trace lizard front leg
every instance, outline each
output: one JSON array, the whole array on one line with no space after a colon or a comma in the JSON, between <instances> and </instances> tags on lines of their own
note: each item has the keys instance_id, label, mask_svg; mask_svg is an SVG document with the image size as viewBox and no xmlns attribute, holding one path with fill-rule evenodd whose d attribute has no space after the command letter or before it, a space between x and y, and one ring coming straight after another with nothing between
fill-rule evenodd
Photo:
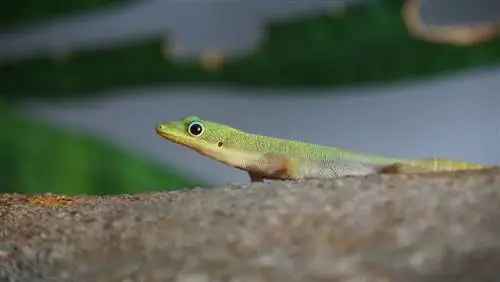
<instances>
[{"instance_id":1,"label":"lizard front leg","mask_svg":"<svg viewBox=\"0 0 500 282\"><path fill-rule=\"evenodd\" d=\"M425 173L429 173L433 171L431 169L415 166L408 165L400 163L395 163L390 165L382 167L379 172L382 174L406 174Z\"/></svg>"},{"instance_id":2,"label":"lizard front leg","mask_svg":"<svg viewBox=\"0 0 500 282\"><path fill-rule=\"evenodd\" d=\"M297 179L296 163L292 157L284 156L272 153L265 153L259 158L246 166L246 170L248 173L252 182L261 182L265 179L273 179L290 180Z\"/></svg>"},{"instance_id":3,"label":"lizard front leg","mask_svg":"<svg viewBox=\"0 0 500 282\"><path fill-rule=\"evenodd\" d=\"M264 178L262 175L249 171L248 173L250 178L251 182L263 182Z\"/></svg>"}]
</instances>

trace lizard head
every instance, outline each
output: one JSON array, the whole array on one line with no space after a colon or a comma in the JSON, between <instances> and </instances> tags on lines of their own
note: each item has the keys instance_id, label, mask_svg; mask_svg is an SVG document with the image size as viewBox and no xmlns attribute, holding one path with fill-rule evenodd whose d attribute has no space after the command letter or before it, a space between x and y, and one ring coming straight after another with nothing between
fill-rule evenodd
<instances>
[{"instance_id":1,"label":"lizard head","mask_svg":"<svg viewBox=\"0 0 500 282\"><path fill-rule=\"evenodd\" d=\"M242 170L263 173L263 169L267 169L266 166L271 166L271 169L276 170L273 163L269 163L269 160L262 156L267 150L272 151L269 145L282 146L280 142L275 140L270 137L262 136L245 132L238 129L194 116L187 116L181 119L156 124L156 131L159 135L168 140L194 150L219 162ZM274 142L266 142L270 140Z\"/></svg>"},{"instance_id":2,"label":"lizard head","mask_svg":"<svg viewBox=\"0 0 500 282\"><path fill-rule=\"evenodd\" d=\"M233 134L237 134L238 130L225 125L219 124L215 122L204 120L196 116L187 116L181 119L168 122L164 122L156 124L156 132L165 139L184 146L194 150L201 154L216 158L217 155L224 154L224 150L228 150L226 141L231 140L230 136Z\"/></svg>"}]
</instances>

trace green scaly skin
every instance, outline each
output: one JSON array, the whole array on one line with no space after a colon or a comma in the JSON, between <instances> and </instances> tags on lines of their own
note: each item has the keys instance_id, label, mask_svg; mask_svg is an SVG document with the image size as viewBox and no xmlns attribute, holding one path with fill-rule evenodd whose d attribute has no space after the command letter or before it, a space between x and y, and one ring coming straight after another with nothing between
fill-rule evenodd
<instances>
[{"instance_id":1,"label":"green scaly skin","mask_svg":"<svg viewBox=\"0 0 500 282\"><path fill-rule=\"evenodd\" d=\"M446 171L487 168L486 166L467 162L439 158L409 159L392 158L358 152L332 147L291 140L249 133L238 129L194 116L187 116L182 119L158 124L156 126L157 133L166 139L194 150L201 154L212 158L220 162L249 173L251 181L260 181L266 179L330 178L351 175L365 175L375 173L412 173Z\"/></svg>"}]
</instances>

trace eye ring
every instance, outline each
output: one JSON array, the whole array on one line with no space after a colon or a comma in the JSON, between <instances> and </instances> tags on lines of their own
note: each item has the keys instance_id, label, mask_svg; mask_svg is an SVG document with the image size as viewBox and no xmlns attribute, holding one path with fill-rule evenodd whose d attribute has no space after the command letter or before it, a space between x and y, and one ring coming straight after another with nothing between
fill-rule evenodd
<instances>
[{"instance_id":1,"label":"eye ring","mask_svg":"<svg viewBox=\"0 0 500 282\"><path fill-rule=\"evenodd\" d=\"M205 130L204 124L198 121L193 121L191 122L190 122L187 128L187 130L189 134L195 137L197 137L203 134Z\"/></svg>"}]
</instances>

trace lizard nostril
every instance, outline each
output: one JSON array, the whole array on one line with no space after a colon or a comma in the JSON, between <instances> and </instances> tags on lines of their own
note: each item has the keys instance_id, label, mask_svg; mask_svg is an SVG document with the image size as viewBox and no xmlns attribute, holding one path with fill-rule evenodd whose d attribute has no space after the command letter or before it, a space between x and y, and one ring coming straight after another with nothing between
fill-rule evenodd
<instances>
[{"instance_id":1,"label":"lizard nostril","mask_svg":"<svg viewBox=\"0 0 500 282\"><path fill-rule=\"evenodd\" d=\"M221 147L223 144L223 142L221 141L218 142L218 147Z\"/></svg>"}]
</instances>

